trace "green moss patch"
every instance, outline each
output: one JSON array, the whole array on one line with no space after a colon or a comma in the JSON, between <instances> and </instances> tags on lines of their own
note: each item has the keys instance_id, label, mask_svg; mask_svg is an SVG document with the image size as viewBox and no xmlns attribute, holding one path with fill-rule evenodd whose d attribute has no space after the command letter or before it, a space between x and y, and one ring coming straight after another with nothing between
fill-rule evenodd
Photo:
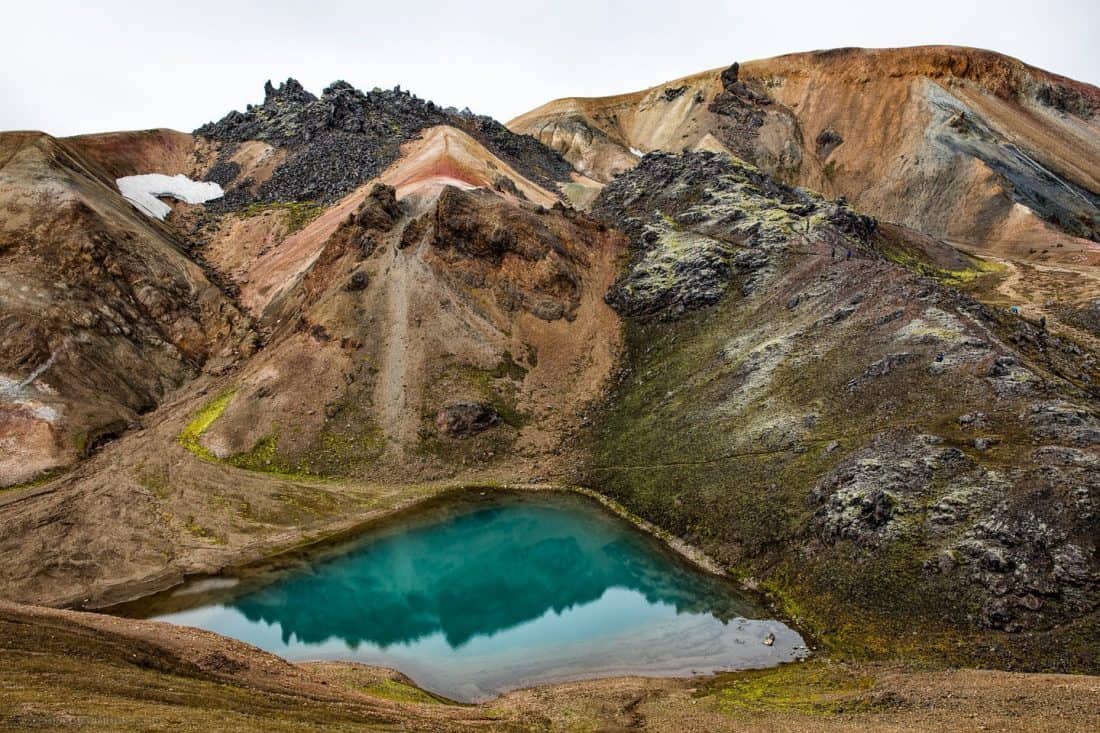
<instances>
[{"instance_id":1,"label":"green moss patch","mask_svg":"<svg viewBox=\"0 0 1100 733\"><path fill-rule=\"evenodd\" d=\"M446 701L414 686L400 681L387 679L361 689L361 691L371 696L399 702L427 704L446 704Z\"/></svg>"},{"instance_id":2,"label":"green moss patch","mask_svg":"<svg viewBox=\"0 0 1100 733\"><path fill-rule=\"evenodd\" d=\"M270 434L261 438L249 451L229 456L224 462L239 468L252 471L266 473L289 479L300 479L310 477L310 472L307 467L295 463L278 452L279 433L277 429Z\"/></svg>"},{"instance_id":3,"label":"green moss patch","mask_svg":"<svg viewBox=\"0 0 1100 733\"><path fill-rule=\"evenodd\" d=\"M205 404L178 436L178 443L203 460L214 462L219 461L216 456L201 444L200 440L202 436L224 412L236 393L236 389L229 389Z\"/></svg>"},{"instance_id":4,"label":"green moss patch","mask_svg":"<svg viewBox=\"0 0 1100 733\"><path fill-rule=\"evenodd\" d=\"M727 713L747 713L770 712L829 715L874 709L875 705L870 694L874 686L872 678L856 674L843 665L826 662L788 664L777 668L719 675L696 695L712 699L718 709Z\"/></svg>"},{"instance_id":5,"label":"green moss patch","mask_svg":"<svg viewBox=\"0 0 1100 733\"><path fill-rule=\"evenodd\" d=\"M994 262L966 255L961 255L970 266L962 268L947 268L938 266L915 250L897 246L884 245L879 248L885 257L890 261L923 276L931 277L948 286L960 289L968 289L987 277L1001 272L1004 268Z\"/></svg>"},{"instance_id":6,"label":"green moss patch","mask_svg":"<svg viewBox=\"0 0 1100 733\"><path fill-rule=\"evenodd\" d=\"M384 431L374 420L370 411L364 407L364 403L353 399L348 399L332 407L332 414L300 460L303 469L315 475L342 476L354 475L375 463L385 453L386 443Z\"/></svg>"},{"instance_id":7,"label":"green moss patch","mask_svg":"<svg viewBox=\"0 0 1100 733\"><path fill-rule=\"evenodd\" d=\"M233 466L241 469L275 475L287 479L327 478L351 476L379 459L385 451L385 436L368 411L354 400L331 406L331 414L313 440L300 452L288 453L280 449L280 431L277 425L266 435L260 438L249 450L221 459L200 443L202 436L224 413L236 393L235 388L225 391L205 404L179 435L178 442L201 459Z\"/></svg>"},{"instance_id":8,"label":"green moss patch","mask_svg":"<svg viewBox=\"0 0 1100 733\"><path fill-rule=\"evenodd\" d=\"M241 215L245 217L253 217L269 212L282 212L287 234L292 234L302 229L318 217L325 210L322 205L312 201L290 201L286 202L272 202L252 204L242 210Z\"/></svg>"},{"instance_id":9,"label":"green moss patch","mask_svg":"<svg viewBox=\"0 0 1100 733\"><path fill-rule=\"evenodd\" d=\"M28 481L4 487L0 485L0 493L8 491L14 491L37 487L46 484L62 475L66 469L62 467L58 467L44 471Z\"/></svg>"}]
</instances>

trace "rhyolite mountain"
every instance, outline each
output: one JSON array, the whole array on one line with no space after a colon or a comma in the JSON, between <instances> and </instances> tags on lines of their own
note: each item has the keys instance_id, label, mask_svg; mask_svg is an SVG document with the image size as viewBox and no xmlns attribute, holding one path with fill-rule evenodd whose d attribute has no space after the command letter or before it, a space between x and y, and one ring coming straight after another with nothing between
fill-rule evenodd
<instances>
[{"instance_id":1,"label":"rhyolite mountain","mask_svg":"<svg viewBox=\"0 0 1100 733\"><path fill-rule=\"evenodd\" d=\"M633 166L639 154L651 151L714 150L731 152L781 180L847 199L871 215L987 251L1025 253L1036 242L1052 249L1059 242L1096 265L1096 252L1073 239L1100 240L1100 171L1096 152L1100 143L1100 95L1095 87L1061 77L992 52L948 47L910 49L842 49L790 55L716 69L629 94L603 98L571 98L553 101L510 122L512 129L532 135L564 154L581 172L603 182Z\"/></svg>"},{"instance_id":2,"label":"rhyolite mountain","mask_svg":"<svg viewBox=\"0 0 1100 733\"><path fill-rule=\"evenodd\" d=\"M740 580L765 591L830 656L1097 673L1100 593L1100 90L985 51L939 47L882 51L847 49L741 63L616 98L557 100L508 124L442 107L400 90L363 92L337 81L316 96L293 80L266 86L264 100L186 134L163 130L54 138L41 133L0 133L0 486L0 597L37 606L102 608L329 535L457 485L585 486L704 551ZM115 178L140 173L182 174L222 185L226 196L201 206L176 202L164 223L145 216L119 194ZM73 629L77 618L24 607L6 612L30 626ZM240 683L233 667L197 666ZM176 644L150 626L145 643Z\"/></svg>"}]
</instances>

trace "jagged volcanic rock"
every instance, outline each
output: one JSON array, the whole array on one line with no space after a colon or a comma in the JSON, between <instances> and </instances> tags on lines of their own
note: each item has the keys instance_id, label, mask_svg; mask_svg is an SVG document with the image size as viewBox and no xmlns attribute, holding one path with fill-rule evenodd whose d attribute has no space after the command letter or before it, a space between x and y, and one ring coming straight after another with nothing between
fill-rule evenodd
<instances>
[{"instance_id":1,"label":"jagged volcanic rock","mask_svg":"<svg viewBox=\"0 0 1100 733\"><path fill-rule=\"evenodd\" d=\"M471 402L456 402L442 407L436 414L435 422L438 429L443 433L451 437L464 438L476 434L500 424L502 417L489 405Z\"/></svg>"},{"instance_id":2,"label":"jagged volcanic rock","mask_svg":"<svg viewBox=\"0 0 1100 733\"><path fill-rule=\"evenodd\" d=\"M636 169L622 175L602 190L594 211L609 222L616 222L632 235L633 264L608 294L608 302L624 315L670 319L718 302L737 275L763 274L773 252L812 241L826 243L841 257L850 257L853 250L868 252L868 241L875 228L874 219L854 213L845 203L828 201L816 194L777 182L753 167L720 154L704 152L675 156L656 152L645 156ZM746 293L753 290L755 279L751 277L741 286Z\"/></svg>"},{"instance_id":3,"label":"jagged volcanic rock","mask_svg":"<svg viewBox=\"0 0 1100 733\"><path fill-rule=\"evenodd\" d=\"M333 82L318 98L304 89L298 81L291 79L276 87L267 81L264 102L243 112L235 111L194 131L197 135L228 144L259 140L290 151L288 157L255 192L243 187L231 189L221 207L230 209L254 201L316 200L329 203L377 175L399 157L401 144L417 137L424 128L447 124L462 129L533 181L553 189L557 182L568 181L572 168L560 155L528 136L515 134L491 118L444 108L400 89L363 92L344 81ZM208 179L224 181L230 171L229 162L222 160L212 169Z\"/></svg>"}]
</instances>

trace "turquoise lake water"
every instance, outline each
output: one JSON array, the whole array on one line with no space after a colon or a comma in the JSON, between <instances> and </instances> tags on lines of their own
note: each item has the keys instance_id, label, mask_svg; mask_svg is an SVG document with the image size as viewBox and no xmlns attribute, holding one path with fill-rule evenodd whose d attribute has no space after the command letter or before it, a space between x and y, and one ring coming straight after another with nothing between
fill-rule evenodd
<instances>
[{"instance_id":1,"label":"turquoise lake water","mask_svg":"<svg viewBox=\"0 0 1100 733\"><path fill-rule=\"evenodd\" d=\"M727 581L695 570L647 535L583 497L560 494L493 494L489 496L464 495L431 507L294 566L243 580L220 579L189 585L162 599L152 618L211 630L249 643L291 660L346 660L396 668L430 691L461 701L481 701L511 689L555 681L627 674L671 676L773 666L808 654L798 633L768 615Z\"/></svg>"}]
</instances>

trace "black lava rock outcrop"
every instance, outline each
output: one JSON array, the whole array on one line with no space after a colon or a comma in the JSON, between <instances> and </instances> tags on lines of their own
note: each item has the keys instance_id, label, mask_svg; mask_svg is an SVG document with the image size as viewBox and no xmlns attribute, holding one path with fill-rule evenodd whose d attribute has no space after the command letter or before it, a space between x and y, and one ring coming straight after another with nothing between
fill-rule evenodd
<instances>
[{"instance_id":1,"label":"black lava rock outcrop","mask_svg":"<svg viewBox=\"0 0 1100 733\"><path fill-rule=\"evenodd\" d=\"M845 141L840 133L831 128L826 128L819 133L815 140L817 148L817 153L820 158L825 159L840 145Z\"/></svg>"},{"instance_id":2,"label":"black lava rock outcrop","mask_svg":"<svg viewBox=\"0 0 1100 733\"><path fill-rule=\"evenodd\" d=\"M741 122L757 127L763 124L764 118L762 108L771 104L771 99L761 91L756 90L739 78L740 65L736 61L720 75L724 90L710 103L709 110L717 114L734 117Z\"/></svg>"},{"instance_id":3,"label":"black lava rock outcrop","mask_svg":"<svg viewBox=\"0 0 1100 733\"><path fill-rule=\"evenodd\" d=\"M489 429L501 423L503 418L490 406L482 403L470 402L455 402L445 406L438 411L435 420L437 428L445 435L456 438L464 438L472 436Z\"/></svg>"},{"instance_id":4,"label":"black lava rock outcrop","mask_svg":"<svg viewBox=\"0 0 1100 733\"><path fill-rule=\"evenodd\" d=\"M390 231L403 214L396 198L396 192L394 187L379 183L374 185L368 195L355 213L355 221L360 227L375 229L385 232Z\"/></svg>"},{"instance_id":5,"label":"black lava rock outcrop","mask_svg":"<svg viewBox=\"0 0 1100 733\"><path fill-rule=\"evenodd\" d=\"M752 292L758 275L764 274L774 253L807 240L828 242L841 258L859 250L867 251L867 242L875 230L875 221L854 211L842 202L829 201L814 193L779 183L755 168L718 153L700 152L681 155L649 154L633 169L606 186L596 203L596 213L631 234L633 257L629 268L608 293L607 302L623 315L668 320L718 302L736 279L742 279L742 292Z\"/></svg>"},{"instance_id":6,"label":"black lava rock outcrop","mask_svg":"<svg viewBox=\"0 0 1100 733\"><path fill-rule=\"evenodd\" d=\"M194 134L229 144L260 140L290 151L285 161L254 193L243 190L229 192L219 208L232 208L256 201L314 200L329 203L380 173L399 156L401 144L417 137L423 129L437 125L450 125L463 130L533 181L551 188L568 179L573 168L560 155L529 136L517 135L492 118L444 108L400 89L363 92L344 81L333 82L318 98L306 90L295 79L289 79L278 87L266 83L264 103L199 127ZM229 172L225 159L214 166L220 180Z\"/></svg>"}]
</instances>

